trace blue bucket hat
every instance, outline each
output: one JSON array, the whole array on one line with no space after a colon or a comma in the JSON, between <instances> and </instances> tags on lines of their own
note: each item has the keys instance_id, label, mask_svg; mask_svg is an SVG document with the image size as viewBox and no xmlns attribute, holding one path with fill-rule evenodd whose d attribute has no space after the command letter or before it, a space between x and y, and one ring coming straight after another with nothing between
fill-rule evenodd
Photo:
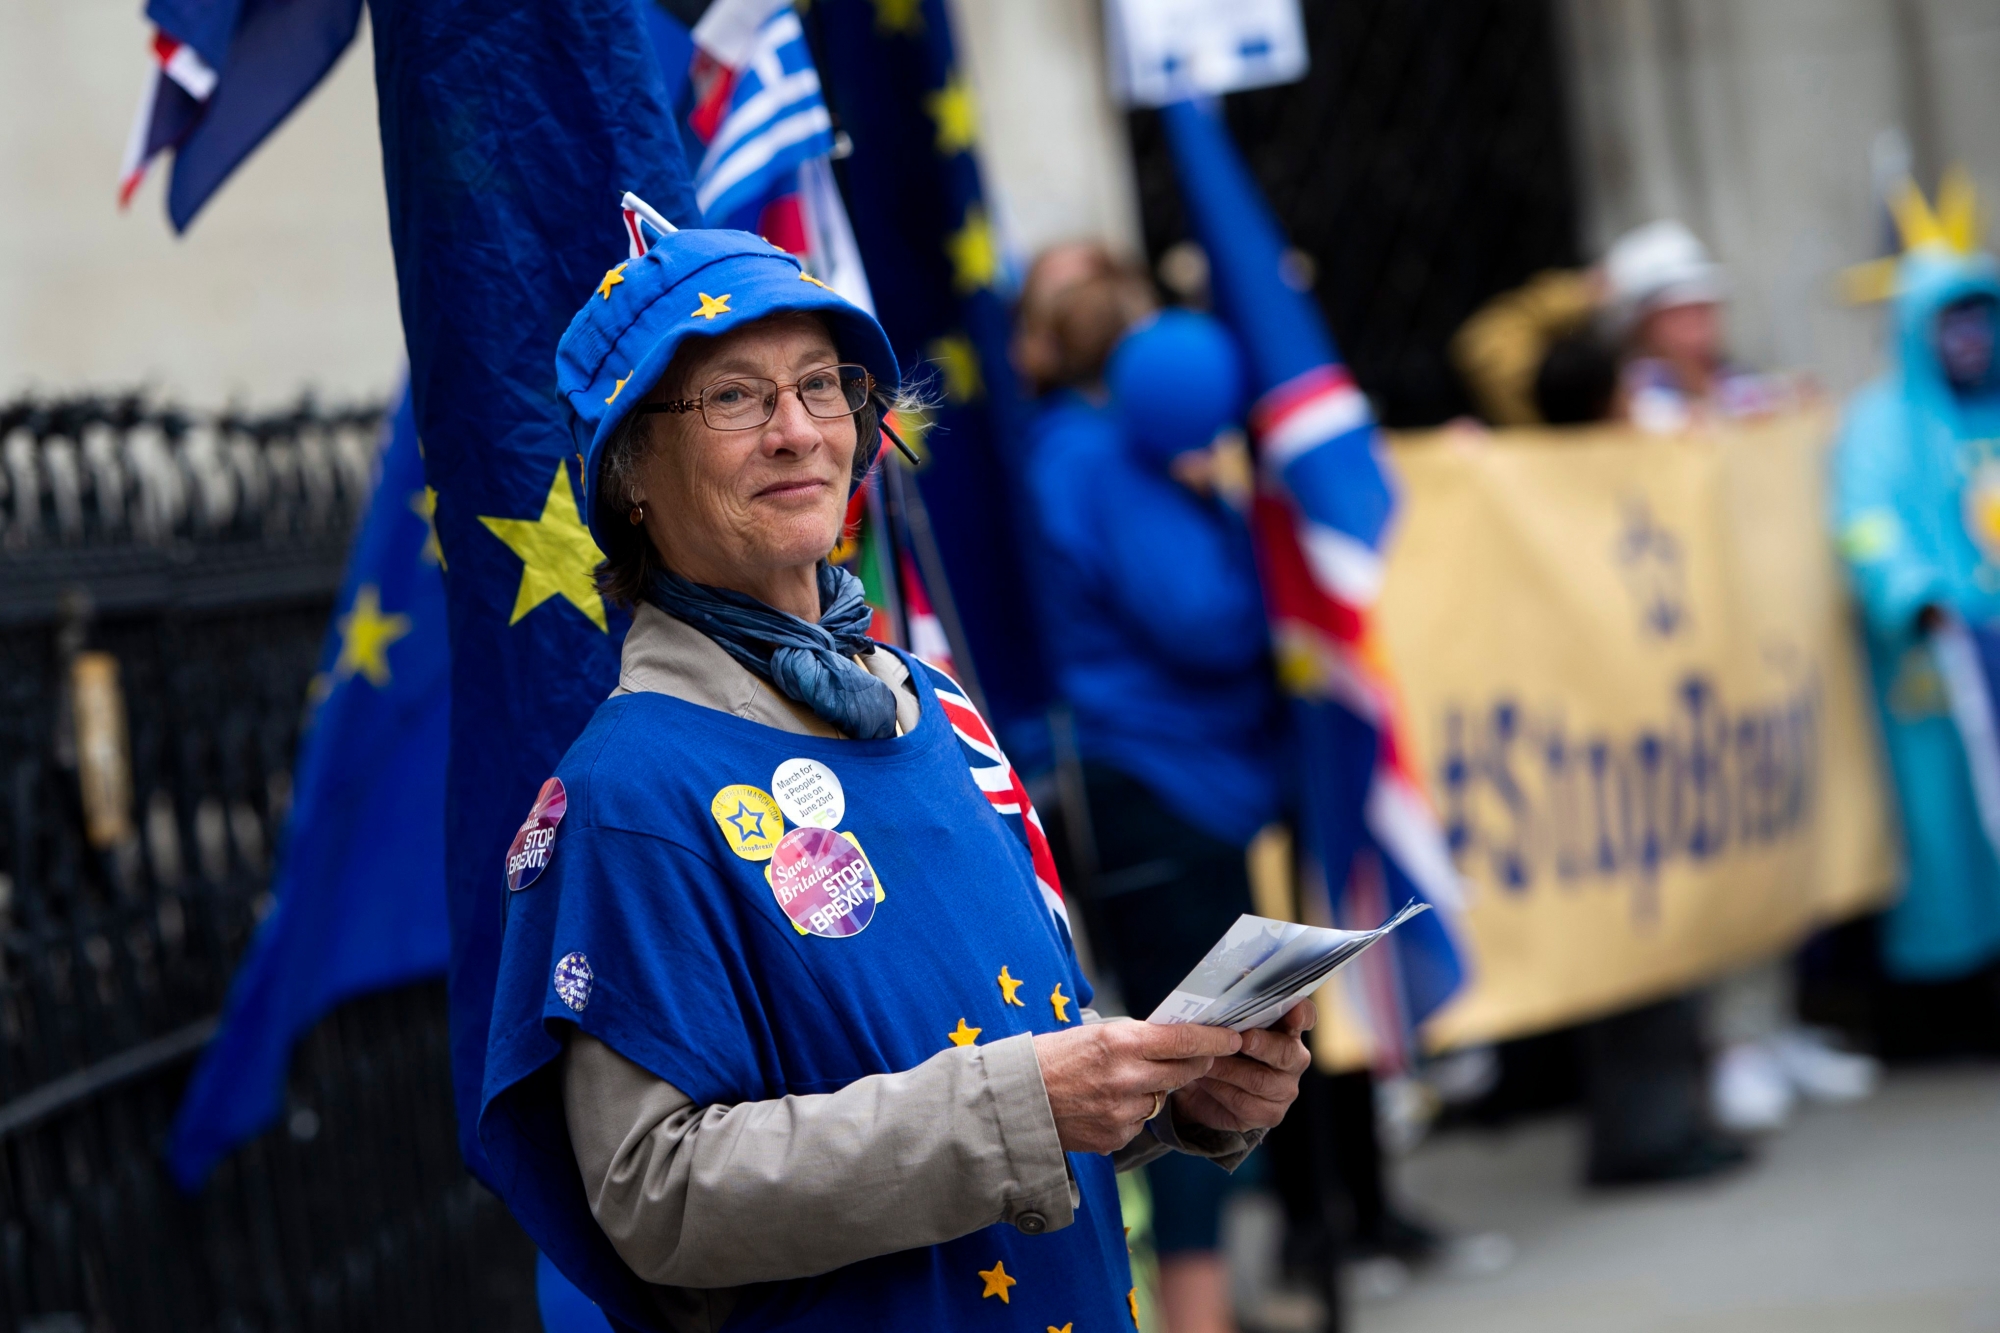
<instances>
[{"instance_id":1,"label":"blue bucket hat","mask_svg":"<svg viewBox=\"0 0 2000 1333\"><path fill-rule=\"evenodd\" d=\"M877 319L807 274L794 256L750 233L722 229L686 229L661 236L645 254L610 269L571 322L557 346L557 386L574 414L573 425L583 465L584 519L600 549L610 549L599 523L599 472L604 449L635 406L654 388L686 338L722 336L755 320L779 313L808 312L824 318L842 360L864 366L884 393L894 394L900 382L900 368ZM870 459L879 440L861 442Z\"/></svg>"}]
</instances>

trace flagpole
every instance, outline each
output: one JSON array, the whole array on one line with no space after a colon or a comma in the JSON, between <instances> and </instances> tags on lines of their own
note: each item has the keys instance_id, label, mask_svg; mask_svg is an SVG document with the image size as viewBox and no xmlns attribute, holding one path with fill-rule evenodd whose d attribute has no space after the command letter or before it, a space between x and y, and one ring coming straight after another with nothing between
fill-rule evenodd
<instances>
[{"instance_id":1,"label":"flagpole","mask_svg":"<svg viewBox=\"0 0 2000 1333\"><path fill-rule=\"evenodd\" d=\"M929 519L918 485L903 478L904 465L899 458L884 455L885 475L890 484L892 497L909 530L911 546L936 615L950 647L956 676L981 714L991 718Z\"/></svg>"}]
</instances>

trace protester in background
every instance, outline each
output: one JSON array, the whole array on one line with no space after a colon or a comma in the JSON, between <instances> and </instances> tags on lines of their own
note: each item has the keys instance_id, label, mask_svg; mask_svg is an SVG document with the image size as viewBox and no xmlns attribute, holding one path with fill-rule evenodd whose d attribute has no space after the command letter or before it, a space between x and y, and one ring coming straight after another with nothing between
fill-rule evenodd
<instances>
[{"instance_id":1,"label":"protester in background","mask_svg":"<svg viewBox=\"0 0 2000 1333\"><path fill-rule=\"evenodd\" d=\"M1451 343L1451 356L1481 414L1496 427L1559 423L1542 410L1537 383L1545 370L1556 370L1558 383L1571 383L1608 349L1618 359L1617 389L1605 406L1606 415L1654 433L1676 433L1701 420L1749 417L1781 410L1797 396L1789 378L1748 372L1727 359L1724 320L1727 285L1723 271L1688 228L1668 218L1622 234L1595 269L1544 271L1522 287L1497 295L1465 322ZM1580 421L1588 404L1573 397L1559 398L1567 423ZM1558 351L1570 365L1549 367Z\"/></svg>"},{"instance_id":2,"label":"protester in background","mask_svg":"<svg viewBox=\"0 0 2000 1333\"><path fill-rule=\"evenodd\" d=\"M1073 710L1097 866L1083 893L1092 948L1117 981L1129 1013L1145 1017L1252 902L1244 852L1255 833L1279 816L1278 706L1262 597L1247 525L1212 489L1209 445L1243 410L1242 373L1233 343L1212 319L1171 311L1128 335L1109 359L1106 401L1097 404L1071 389L1045 409L1030 446L1028 488L1043 543L1042 601L1061 694ZM1228 1177L1208 1162L1189 1172L1159 1162L1149 1165L1163 1308L1170 1333L1218 1333L1233 1328L1227 1272L1219 1248L1219 1219ZM1054 325L1086 326L1104 316L1073 298Z\"/></svg>"},{"instance_id":3,"label":"protester in background","mask_svg":"<svg viewBox=\"0 0 2000 1333\"><path fill-rule=\"evenodd\" d=\"M1462 325L1451 341L1449 353L1483 419L1497 428L1574 423L1588 419L1571 408L1562 423L1543 410L1538 383L1557 347L1570 347L1573 339L1586 339L1593 348L1605 345L1590 334L1604 291L1600 270L1544 270L1525 284L1491 298Z\"/></svg>"},{"instance_id":4,"label":"protester in background","mask_svg":"<svg viewBox=\"0 0 2000 1333\"><path fill-rule=\"evenodd\" d=\"M1009 355L1031 393L1042 396L1064 388L1092 395L1100 392L1105 363L1114 345L1135 322L1152 312L1158 303L1142 269L1118 260L1100 243L1084 241L1056 245L1038 255L1026 273L1015 314L1015 329Z\"/></svg>"},{"instance_id":5,"label":"protester in background","mask_svg":"<svg viewBox=\"0 0 2000 1333\"><path fill-rule=\"evenodd\" d=\"M2000 616L2000 396L1995 340L2000 340L2000 273L1990 255L1959 253L1940 241L1914 250L1901 261L1892 318L1893 370L1855 395L1834 456L1834 524L1861 612L1869 660L1905 832L1907 863L1903 895L1887 915L1883 935L1884 965L1893 980L1936 983L1965 976L2000 958L2000 861L1982 829L1963 745L1951 718L1929 637L1949 617L1988 623Z\"/></svg>"}]
</instances>

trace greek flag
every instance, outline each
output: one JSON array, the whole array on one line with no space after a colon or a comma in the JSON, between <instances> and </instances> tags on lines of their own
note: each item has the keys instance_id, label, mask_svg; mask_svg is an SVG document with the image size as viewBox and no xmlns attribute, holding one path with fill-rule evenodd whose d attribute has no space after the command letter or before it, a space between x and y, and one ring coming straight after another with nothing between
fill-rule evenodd
<instances>
[{"instance_id":1,"label":"greek flag","mask_svg":"<svg viewBox=\"0 0 2000 1333\"><path fill-rule=\"evenodd\" d=\"M725 226L743 212L757 208L771 195L797 189L796 167L833 152L831 120L797 13L787 4L770 14L758 28L747 60L735 80L728 109L695 173L696 201L708 226Z\"/></svg>"}]
</instances>

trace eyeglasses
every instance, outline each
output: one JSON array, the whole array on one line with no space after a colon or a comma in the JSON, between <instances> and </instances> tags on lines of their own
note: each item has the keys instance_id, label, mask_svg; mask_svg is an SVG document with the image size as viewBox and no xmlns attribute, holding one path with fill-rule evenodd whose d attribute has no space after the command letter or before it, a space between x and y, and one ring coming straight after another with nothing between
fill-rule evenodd
<instances>
[{"instance_id":1,"label":"eyeglasses","mask_svg":"<svg viewBox=\"0 0 2000 1333\"><path fill-rule=\"evenodd\" d=\"M795 383L782 383L763 377L735 377L707 385L698 397L640 405L635 414L700 412L705 423L712 429L724 431L753 429L765 425L774 417L780 395L787 389L795 391L805 411L814 418L828 419L848 416L866 406L876 382L865 368L851 364L835 364L808 371Z\"/></svg>"}]
</instances>

